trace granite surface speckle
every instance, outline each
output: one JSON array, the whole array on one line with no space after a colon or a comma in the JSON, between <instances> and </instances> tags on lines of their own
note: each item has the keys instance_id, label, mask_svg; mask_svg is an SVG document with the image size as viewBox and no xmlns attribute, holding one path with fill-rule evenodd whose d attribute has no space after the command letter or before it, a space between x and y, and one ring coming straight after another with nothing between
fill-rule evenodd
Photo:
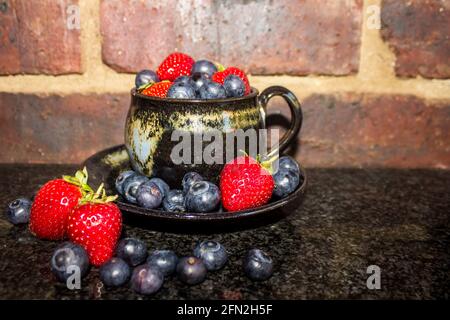
<instances>
[{"instance_id":1,"label":"granite surface speckle","mask_svg":"<svg viewBox=\"0 0 450 320\"><path fill-rule=\"evenodd\" d=\"M7 222L3 214L0 218L0 299L422 299L449 298L450 286L450 171L432 170L345 169L310 169L308 190L305 200L287 217L273 224L246 230L216 234L183 234L148 230L126 224L124 234L145 240L150 249L163 248L173 249L180 255L188 254L199 240L210 238L222 242L229 252L230 260L223 270L209 273L206 282L192 287L180 283L175 277L167 279L161 291L150 297L144 297L133 293L129 288L106 289L99 279L98 270L94 268L82 282L81 290L72 291L55 281L49 267L49 261L56 242L38 240L29 233L26 227L14 227ZM8 202L21 195L30 197L46 180L75 171L76 165L0 165L0 203L3 209ZM245 277L241 268L241 260L245 251L253 247L265 249L275 261L275 274L267 282L253 282ZM366 271L369 264L381 267L381 290L369 290L366 285L368 275Z\"/></svg>"}]
</instances>

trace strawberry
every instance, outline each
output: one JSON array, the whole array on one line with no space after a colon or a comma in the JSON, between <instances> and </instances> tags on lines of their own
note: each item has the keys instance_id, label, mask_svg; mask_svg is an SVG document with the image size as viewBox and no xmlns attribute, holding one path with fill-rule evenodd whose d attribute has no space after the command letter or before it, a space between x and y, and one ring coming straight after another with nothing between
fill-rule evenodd
<instances>
[{"instance_id":1,"label":"strawberry","mask_svg":"<svg viewBox=\"0 0 450 320\"><path fill-rule=\"evenodd\" d=\"M83 194L83 192L91 190L87 183L88 175L85 167L82 171L78 171L75 175L75 177L63 176L63 179L57 179L47 182L37 193L31 208L29 228L32 234L42 239L55 240L63 239L65 235L68 217L73 208L77 205Z\"/></svg>"},{"instance_id":2,"label":"strawberry","mask_svg":"<svg viewBox=\"0 0 450 320\"><path fill-rule=\"evenodd\" d=\"M232 74L233 74L241 78L244 83L246 88L245 93L245 95L249 94L251 89L250 86L249 81L246 75L241 69L234 67L229 67L225 69L225 70L217 72L213 75L212 80L218 83L223 85L226 77Z\"/></svg>"},{"instance_id":3,"label":"strawberry","mask_svg":"<svg viewBox=\"0 0 450 320\"><path fill-rule=\"evenodd\" d=\"M145 86L141 92L141 93L148 96L153 96L162 98L166 98L167 92L172 84L172 82L167 81L163 81L161 82L153 83L146 87Z\"/></svg>"},{"instance_id":4,"label":"strawberry","mask_svg":"<svg viewBox=\"0 0 450 320\"><path fill-rule=\"evenodd\" d=\"M107 197L102 184L96 192L88 194L83 198L80 205L74 208L69 217L67 233L71 241L84 247L88 254L91 263L95 266L99 266L111 259L114 253L116 245L120 235L122 226L122 218L121 213L116 204L112 203L118 196L113 196Z\"/></svg>"},{"instance_id":5,"label":"strawberry","mask_svg":"<svg viewBox=\"0 0 450 320\"><path fill-rule=\"evenodd\" d=\"M223 85L224 81L226 77L225 72L224 74L225 69L224 71L219 71L213 74L212 79L213 81Z\"/></svg>"},{"instance_id":6,"label":"strawberry","mask_svg":"<svg viewBox=\"0 0 450 320\"><path fill-rule=\"evenodd\" d=\"M189 75L191 71L192 67L195 62L193 58L188 55L179 52L175 52L166 57L160 65L157 70L157 74L160 80L168 80L172 82L180 76L185 75Z\"/></svg>"},{"instance_id":7,"label":"strawberry","mask_svg":"<svg viewBox=\"0 0 450 320\"><path fill-rule=\"evenodd\" d=\"M271 198L274 187L274 182L270 172L266 167L267 163L260 163L256 160L248 156L241 156L227 163L224 167L220 175L220 189L222 197L222 203L224 208L228 211L234 211L247 209L257 207L266 204Z\"/></svg>"}]
</instances>

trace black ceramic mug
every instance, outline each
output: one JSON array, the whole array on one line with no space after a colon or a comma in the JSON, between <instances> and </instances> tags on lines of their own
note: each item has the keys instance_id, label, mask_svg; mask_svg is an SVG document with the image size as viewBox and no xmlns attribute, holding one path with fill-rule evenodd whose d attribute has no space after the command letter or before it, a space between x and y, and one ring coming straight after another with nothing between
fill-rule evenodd
<instances>
[{"instance_id":1,"label":"black ceramic mug","mask_svg":"<svg viewBox=\"0 0 450 320\"><path fill-rule=\"evenodd\" d=\"M268 152L267 157L284 151L299 133L302 123L302 113L300 103L292 92L282 86L273 86L266 89L259 95L257 90L253 87L250 94L243 97L222 99L204 100L181 100L166 98L149 97L138 93L134 88L131 92L131 103L125 126L125 143L133 169L148 176L159 176L175 188L179 188L184 174L190 171L196 171L210 181L216 182L224 163L212 164L201 163L197 164L175 164L171 159L172 150L180 141L173 141L172 133L175 131L193 134L201 134L210 130L218 130L224 133L239 129L262 129L266 127L266 108L270 99L275 96L282 96L289 106L291 113L291 120L290 127L276 146Z\"/></svg>"}]
</instances>

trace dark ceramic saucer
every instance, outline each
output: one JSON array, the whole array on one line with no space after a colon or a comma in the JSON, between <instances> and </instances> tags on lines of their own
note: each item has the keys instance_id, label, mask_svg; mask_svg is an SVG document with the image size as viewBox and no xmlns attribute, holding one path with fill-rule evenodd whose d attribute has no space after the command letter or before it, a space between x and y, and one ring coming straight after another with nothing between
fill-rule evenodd
<instances>
[{"instance_id":1,"label":"dark ceramic saucer","mask_svg":"<svg viewBox=\"0 0 450 320\"><path fill-rule=\"evenodd\" d=\"M307 179L304 169L300 168L304 179L300 186L291 194L287 197L279 200L273 199L267 204L258 208L240 211L230 212L196 213L173 213L161 210L151 209L145 209L133 204L126 202L123 198L119 197L117 203L124 214L124 218L131 218L130 222L134 222L143 227L157 228L177 225L185 231L186 226L195 226L201 229L220 226L235 226L245 228L249 225L265 224L269 222L278 220L294 211L300 204L306 191ZM108 194L116 194L114 184L116 178L120 172L130 168L129 158L124 145L120 145L102 151L95 154L86 160L83 164L87 167L89 174L89 181L92 186L97 187L101 182L105 182L105 188Z\"/></svg>"}]
</instances>

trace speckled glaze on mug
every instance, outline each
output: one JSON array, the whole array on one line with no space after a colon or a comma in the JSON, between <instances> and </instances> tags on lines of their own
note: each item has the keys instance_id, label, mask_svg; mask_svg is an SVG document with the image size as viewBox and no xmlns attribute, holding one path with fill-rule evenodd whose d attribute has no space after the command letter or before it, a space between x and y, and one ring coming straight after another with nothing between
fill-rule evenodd
<instances>
[{"instance_id":1,"label":"speckled glaze on mug","mask_svg":"<svg viewBox=\"0 0 450 320\"><path fill-rule=\"evenodd\" d=\"M269 155L283 151L296 136L301 128L302 116L300 104L292 92L282 87L269 87L258 96L258 91L253 88L250 94L244 97L225 99L203 100L183 100L164 98L150 97L139 94L133 89L131 93L131 103L125 126L125 144L133 169L148 176L158 176L165 180L174 188L179 188L182 178L186 172L195 171L211 181L216 182L224 164L173 164L171 157L172 150L179 142L171 139L174 130L190 132L191 136L213 130L220 130L223 134L239 129L247 130L251 128L256 129L265 128L265 111L267 103L271 97L278 95L283 97L290 107L292 115L291 127L280 141L278 148L270 151ZM210 143L204 142L203 148Z\"/></svg>"}]
</instances>

